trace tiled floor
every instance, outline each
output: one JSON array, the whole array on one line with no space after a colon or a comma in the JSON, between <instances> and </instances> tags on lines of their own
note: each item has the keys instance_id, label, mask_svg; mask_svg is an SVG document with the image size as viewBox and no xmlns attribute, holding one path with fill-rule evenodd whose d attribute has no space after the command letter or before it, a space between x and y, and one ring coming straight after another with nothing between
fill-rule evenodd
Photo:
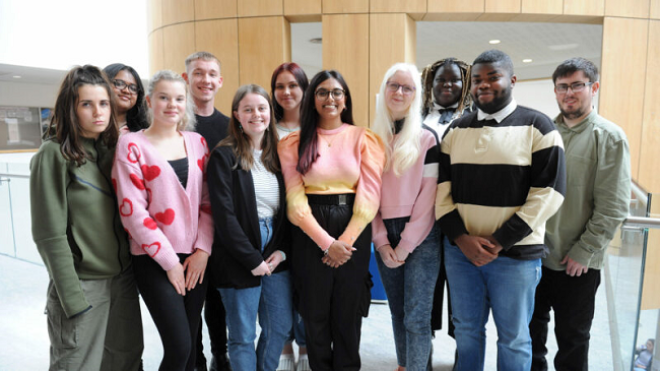
<instances>
[{"instance_id":1,"label":"tiled floor","mask_svg":"<svg viewBox=\"0 0 660 371\"><path fill-rule=\"evenodd\" d=\"M43 313L48 275L43 266L0 255L0 297L3 301L0 305L0 370L5 371L47 370L48 362L49 343L46 327L46 318ZM386 371L396 369L396 360L388 306L381 304L372 304L369 318L363 322L361 352L364 371ZM612 370L611 345L604 290L600 289L597 299L597 312L592 332L592 344L590 356L592 370L607 371ZM143 306L143 318L145 326L145 343L144 360L146 370L156 370L162 355L161 345L155 328ZM433 371L451 371L455 346L452 340L443 331L437 333L433 344L434 348ZM491 320L487 327L488 339L486 361L486 370L496 370L496 331ZM556 347L553 339L548 346L552 355Z\"/></svg>"}]
</instances>

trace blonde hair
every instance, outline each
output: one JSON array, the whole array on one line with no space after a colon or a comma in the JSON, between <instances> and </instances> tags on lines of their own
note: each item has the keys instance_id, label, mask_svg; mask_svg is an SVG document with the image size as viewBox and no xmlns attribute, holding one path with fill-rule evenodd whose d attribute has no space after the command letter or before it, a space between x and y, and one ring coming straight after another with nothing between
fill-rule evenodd
<instances>
[{"instance_id":1,"label":"blonde hair","mask_svg":"<svg viewBox=\"0 0 660 371\"><path fill-rule=\"evenodd\" d=\"M422 88L419 70L414 65L406 63L397 63L387 71L382 81L377 102L375 118L372 125L372 129L383 141L386 145L386 158L385 171L391 169L398 178L417 161L421 151L420 141L422 130L421 106L422 102ZM394 121L385 101L385 95L388 81L398 71L408 73L413 80L415 89L413 98L406 114L402 128L396 139L394 139Z\"/></svg>"},{"instance_id":2,"label":"blonde hair","mask_svg":"<svg viewBox=\"0 0 660 371\"><path fill-rule=\"evenodd\" d=\"M162 81L172 81L181 83L185 91L187 91L186 86L186 81L178 74L170 70L163 70L156 72L150 80L148 87L147 94L151 100L153 97L153 93L157 85ZM177 125L177 129L183 131L194 131L196 122L194 111L194 104L192 104L192 99L187 92L186 97L186 108L185 113L182 119ZM150 107L148 111L148 117L150 125L153 121L153 111Z\"/></svg>"}]
</instances>

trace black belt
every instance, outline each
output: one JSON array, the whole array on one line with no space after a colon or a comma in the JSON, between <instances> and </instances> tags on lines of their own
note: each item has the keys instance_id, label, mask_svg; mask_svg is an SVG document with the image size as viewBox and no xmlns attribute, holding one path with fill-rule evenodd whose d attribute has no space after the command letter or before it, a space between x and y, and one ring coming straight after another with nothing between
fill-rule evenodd
<instances>
[{"instance_id":1,"label":"black belt","mask_svg":"<svg viewBox=\"0 0 660 371\"><path fill-rule=\"evenodd\" d=\"M325 195L311 194L307 194L308 202L309 204L324 205L353 205L355 198L355 194L339 194Z\"/></svg>"}]
</instances>

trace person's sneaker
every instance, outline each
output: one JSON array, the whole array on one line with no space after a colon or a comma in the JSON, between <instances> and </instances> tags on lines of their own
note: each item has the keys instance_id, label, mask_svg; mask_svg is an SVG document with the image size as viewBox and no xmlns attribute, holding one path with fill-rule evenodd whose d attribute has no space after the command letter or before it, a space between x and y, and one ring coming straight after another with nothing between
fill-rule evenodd
<instances>
[{"instance_id":1,"label":"person's sneaker","mask_svg":"<svg viewBox=\"0 0 660 371\"><path fill-rule=\"evenodd\" d=\"M307 354L303 354L299 356L298 366L297 371L311 371L311 369L309 363L308 355Z\"/></svg>"},{"instance_id":2,"label":"person's sneaker","mask_svg":"<svg viewBox=\"0 0 660 371\"><path fill-rule=\"evenodd\" d=\"M295 363L295 359L293 354L282 354L279 359L279 363L277 368L276 371L296 371Z\"/></svg>"}]
</instances>

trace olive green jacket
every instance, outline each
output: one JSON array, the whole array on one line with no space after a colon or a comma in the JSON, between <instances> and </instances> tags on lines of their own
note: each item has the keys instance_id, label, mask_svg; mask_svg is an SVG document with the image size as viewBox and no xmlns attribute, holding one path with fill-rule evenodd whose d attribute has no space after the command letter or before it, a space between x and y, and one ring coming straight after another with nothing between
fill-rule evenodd
<instances>
[{"instance_id":1,"label":"olive green jacket","mask_svg":"<svg viewBox=\"0 0 660 371\"><path fill-rule=\"evenodd\" d=\"M599 269L603 267L605 251L621 222L628 216L631 191L630 153L626 136L620 127L598 115L594 110L581 122L571 128L566 126L560 114L555 120L555 124L564 142L567 175L565 200L558 212L546 223L545 241L551 253L542 261L545 267L558 271L565 270L566 266L559 263L567 255L575 261L592 269Z\"/></svg>"}]
</instances>

